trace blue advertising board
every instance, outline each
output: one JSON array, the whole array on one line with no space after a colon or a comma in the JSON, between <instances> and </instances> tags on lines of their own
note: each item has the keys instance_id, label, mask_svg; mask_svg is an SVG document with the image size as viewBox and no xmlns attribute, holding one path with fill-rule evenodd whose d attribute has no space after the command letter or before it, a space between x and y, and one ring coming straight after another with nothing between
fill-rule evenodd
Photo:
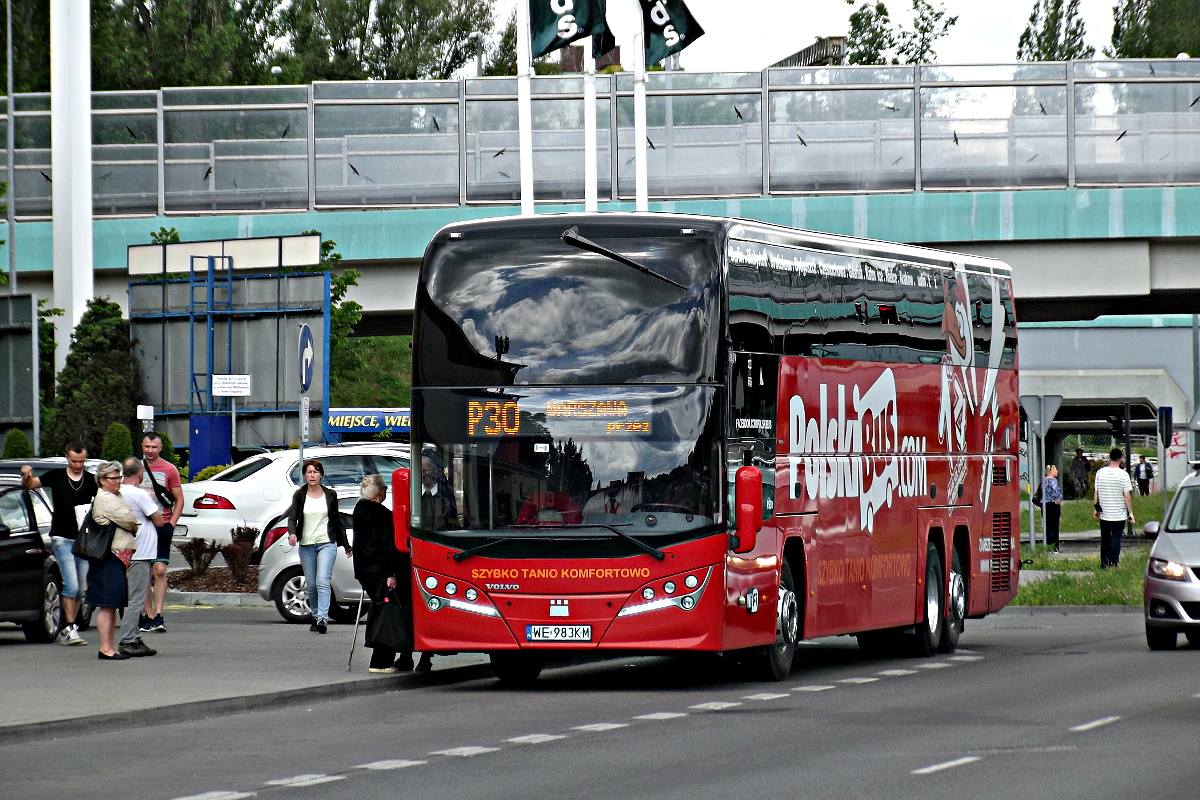
<instances>
[{"instance_id":1,"label":"blue advertising board","mask_svg":"<svg viewBox=\"0 0 1200 800\"><path fill-rule=\"evenodd\" d=\"M325 430L330 433L409 433L410 417L408 408L330 408L325 417Z\"/></svg>"}]
</instances>

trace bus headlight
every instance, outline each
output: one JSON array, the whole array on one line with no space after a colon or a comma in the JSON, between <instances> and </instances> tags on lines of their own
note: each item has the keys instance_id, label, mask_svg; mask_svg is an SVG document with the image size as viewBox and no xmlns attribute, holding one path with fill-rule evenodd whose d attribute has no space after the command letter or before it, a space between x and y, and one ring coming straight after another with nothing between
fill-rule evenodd
<instances>
[{"instance_id":1,"label":"bus headlight","mask_svg":"<svg viewBox=\"0 0 1200 800\"><path fill-rule=\"evenodd\" d=\"M683 584L693 590L688 593L676 596L670 596L677 588L674 581L669 581L662 587L668 596L655 599L655 590L649 586L645 587L640 594L645 601L626 605L618 612L617 617L626 617L675 607L685 611L694 609L707 586L713 569L709 567L705 572L702 582L696 575L687 575Z\"/></svg>"}]
</instances>

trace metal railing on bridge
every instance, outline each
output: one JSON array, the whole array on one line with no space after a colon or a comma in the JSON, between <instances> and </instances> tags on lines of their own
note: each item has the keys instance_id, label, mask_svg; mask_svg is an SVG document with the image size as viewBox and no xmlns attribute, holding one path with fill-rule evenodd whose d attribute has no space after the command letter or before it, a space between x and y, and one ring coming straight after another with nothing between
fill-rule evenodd
<instances>
[{"instance_id":1,"label":"metal railing on bridge","mask_svg":"<svg viewBox=\"0 0 1200 800\"><path fill-rule=\"evenodd\" d=\"M1005 65L782 68L735 74L656 72L647 76L649 195L657 199L836 193L1200 184L1200 60L1129 60ZM115 216L516 203L520 185L515 78L454 81L321 83L306 86L210 87L93 94L93 191L96 216ZM533 80L535 190L538 201L583 202L583 78L567 74ZM633 76L622 73L597 77L598 178L601 201L634 198ZM51 214L50 95L15 96L15 211L20 219L44 218Z\"/></svg>"}]
</instances>

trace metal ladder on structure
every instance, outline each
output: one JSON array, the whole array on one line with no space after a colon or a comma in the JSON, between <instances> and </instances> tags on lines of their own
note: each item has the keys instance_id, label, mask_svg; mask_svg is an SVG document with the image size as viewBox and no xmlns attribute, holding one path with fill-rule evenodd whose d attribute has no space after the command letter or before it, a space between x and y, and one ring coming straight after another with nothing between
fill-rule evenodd
<instances>
[{"instance_id":1,"label":"metal ladder on structure","mask_svg":"<svg viewBox=\"0 0 1200 800\"><path fill-rule=\"evenodd\" d=\"M189 397L189 416L227 410L229 398L213 398L211 392L211 375L228 373L232 366L233 344L233 301L232 258L227 256L191 256L188 276L189 362L191 370L191 389ZM225 327L224 364L216 363L215 327L222 322ZM202 325L204 356L203 371L197 371L197 324ZM217 278L217 262L223 262L224 276ZM196 268L198 261L204 264L203 272L198 275Z\"/></svg>"}]
</instances>

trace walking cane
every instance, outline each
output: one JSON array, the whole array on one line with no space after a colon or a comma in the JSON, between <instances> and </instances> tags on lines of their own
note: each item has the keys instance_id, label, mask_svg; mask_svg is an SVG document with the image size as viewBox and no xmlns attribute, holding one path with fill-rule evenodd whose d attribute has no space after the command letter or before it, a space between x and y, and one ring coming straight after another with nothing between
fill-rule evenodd
<instances>
[{"instance_id":1,"label":"walking cane","mask_svg":"<svg viewBox=\"0 0 1200 800\"><path fill-rule=\"evenodd\" d=\"M364 588L360 595L356 616L355 625L348 659L347 672L351 671L352 660L356 642L357 633L361 620L363 601L363 597L366 593Z\"/></svg>"}]
</instances>

